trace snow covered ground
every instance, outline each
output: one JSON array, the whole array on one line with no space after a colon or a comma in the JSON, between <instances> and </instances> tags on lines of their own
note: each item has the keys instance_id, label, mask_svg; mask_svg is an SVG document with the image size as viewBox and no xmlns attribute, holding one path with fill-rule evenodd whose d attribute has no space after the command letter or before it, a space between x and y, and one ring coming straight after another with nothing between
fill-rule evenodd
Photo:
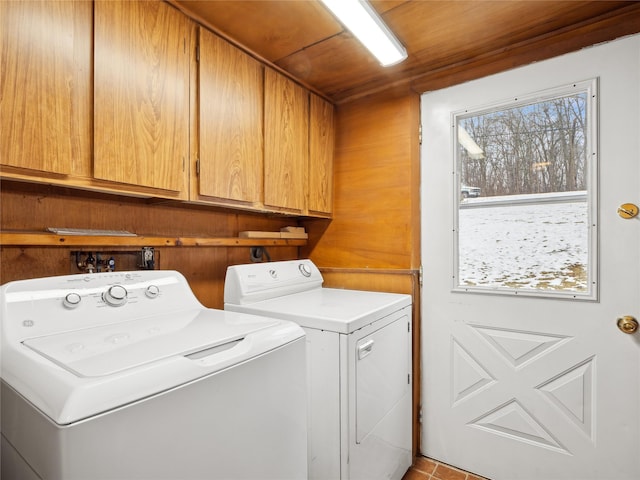
<instances>
[{"instance_id":1,"label":"snow covered ground","mask_svg":"<svg viewBox=\"0 0 640 480\"><path fill-rule=\"evenodd\" d=\"M530 289L548 289L572 292L584 292L587 288L588 236L588 205L586 201L572 202L484 206L486 207L461 208L459 212L459 271L460 285Z\"/></svg>"}]
</instances>

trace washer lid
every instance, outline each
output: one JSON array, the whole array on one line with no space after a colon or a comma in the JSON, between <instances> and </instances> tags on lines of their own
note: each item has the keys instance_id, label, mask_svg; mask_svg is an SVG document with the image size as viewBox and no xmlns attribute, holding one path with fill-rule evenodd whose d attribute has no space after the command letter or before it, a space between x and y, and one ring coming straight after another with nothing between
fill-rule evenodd
<instances>
[{"instance_id":1,"label":"washer lid","mask_svg":"<svg viewBox=\"0 0 640 480\"><path fill-rule=\"evenodd\" d=\"M348 334L385 317L396 311L411 304L411 295L390 293L326 288L317 288L313 290L243 305L224 304L226 309L292 321L304 327L313 328Z\"/></svg>"},{"instance_id":2,"label":"washer lid","mask_svg":"<svg viewBox=\"0 0 640 480\"><path fill-rule=\"evenodd\" d=\"M249 334L276 325L277 321L253 317L231 317L223 315L221 311L197 309L192 311L146 318L29 339L22 342L25 346L79 377L101 377L177 355L185 356L203 350L230 343L243 338Z\"/></svg>"}]
</instances>

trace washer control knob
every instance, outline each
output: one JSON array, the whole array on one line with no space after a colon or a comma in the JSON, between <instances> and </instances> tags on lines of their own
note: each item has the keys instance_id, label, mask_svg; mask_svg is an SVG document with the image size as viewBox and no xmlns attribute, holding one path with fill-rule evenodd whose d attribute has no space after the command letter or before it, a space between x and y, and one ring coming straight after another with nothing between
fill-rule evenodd
<instances>
[{"instance_id":1,"label":"washer control knob","mask_svg":"<svg viewBox=\"0 0 640 480\"><path fill-rule=\"evenodd\" d=\"M103 299L108 305L113 306L120 306L125 304L127 300L128 291L121 285L116 284L110 287L103 295Z\"/></svg>"},{"instance_id":2,"label":"washer control knob","mask_svg":"<svg viewBox=\"0 0 640 480\"><path fill-rule=\"evenodd\" d=\"M67 294L63 300L63 306L69 309L73 309L77 308L80 304L82 299L80 295L80 294L73 292Z\"/></svg>"},{"instance_id":3,"label":"washer control knob","mask_svg":"<svg viewBox=\"0 0 640 480\"><path fill-rule=\"evenodd\" d=\"M303 264L299 264L299 269L303 276L308 277L310 277L312 272L311 271L311 270L307 264L301 263Z\"/></svg>"},{"instance_id":4,"label":"washer control knob","mask_svg":"<svg viewBox=\"0 0 640 480\"><path fill-rule=\"evenodd\" d=\"M160 291L159 287L155 285L150 285L145 289L145 294L148 298L153 299L154 299L159 295Z\"/></svg>"}]
</instances>

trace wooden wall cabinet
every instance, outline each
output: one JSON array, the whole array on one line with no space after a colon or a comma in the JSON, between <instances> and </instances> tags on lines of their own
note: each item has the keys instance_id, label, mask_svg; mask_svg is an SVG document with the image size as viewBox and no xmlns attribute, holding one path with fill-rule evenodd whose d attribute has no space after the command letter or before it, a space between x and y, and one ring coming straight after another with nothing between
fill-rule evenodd
<instances>
[{"instance_id":1,"label":"wooden wall cabinet","mask_svg":"<svg viewBox=\"0 0 640 480\"><path fill-rule=\"evenodd\" d=\"M0 34L1 38L0 83L0 161L3 167L3 176L15 178L41 178L46 181L64 181L68 175L89 174L91 158L91 83L92 5L90 1L67 2L29 2L1 1L0 6Z\"/></svg>"},{"instance_id":2,"label":"wooden wall cabinet","mask_svg":"<svg viewBox=\"0 0 640 480\"><path fill-rule=\"evenodd\" d=\"M333 209L333 170L335 135L334 114L333 105L314 94L310 94L309 149L308 213L312 215L329 216Z\"/></svg>"},{"instance_id":3,"label":"wooden wall cabinet","mask_svg":"<svg viewBox=\"0 0 640 480\"><path fill-rule=\"evenodd\" d=\"M265 71L265 91L264 96L265 120L264 139L265 143L264 162L264 202L266 207L301 214L307 211L307 199L309 144L308 128L309 122L309 92L283 75L268 68Z\"/></svg>"},{"instance_id":4,"label":"wooden wall cabinet","mask_svg":"<svg viewBox=\"0 0 640 480\"><path fill-rule=\"evenodd\" d=\"M198 100L199 159L192 188L192 200L235 205L245 205L260 210L326 217L331 215L332 205L334 131L333 105L316 95L310 93L285 76L262 65L251 57L205 29L200 29Z\"/></svg>"},{"instance_id":5,"label":"wooden wall cabinet","mask_svg":"<svg viewBox=\"0 0 640 480\"><path fill-rule=\"evenodd\" d=\"M0 87L0 162L2 178L30 181L139 196L164 198L269 212L326 217L331 216L332 204L334 122L332 105L204 28L200 28L183 14L164 1L77 1L71 2L0 1L1 52ZM195 44L199 45L199 63L195 63Z\"/></svg>"},{"instance_id":6,"label":"wooden wall cabinet","mask_svg":"<svg viewBox=\"0 0 640 480\"><path fill-rule=\"evenodd\" d=\"M188 199L189 117L189 93L191 20L164 2L146 2L119 0L106 2L98 1L94 5L94 177L106 181L146 188L155 196Z\"/></svg>"},{"instance_id":7,"label":"wooden wall cabinet","mask_svg":"<svg viewBox=\"0 0 640 480\"><path fill-rule=\"evenodd\" d=\"M331 215L332 202L334 130L333 105L318 96L309 92L281 74L265 68L256 60L211 32L201 28L199 38L198 83L198 116L194 121L198 124L199 138L197 143L198 165L192 175L191 200L220 204L243 205L256 209L326 217Z\"/></svg>"},{"instance_id":8,"label":"wooden wall cabinet","mask_svg":"<svg viewBox=\"0 0 640 480\"><path fill-rule=\"evenodd\" d=\"M236 203L259 207L263 201L263 67L259 62L221 38L200 27L198 74L199 81L198 118L199 132L198 153L199 161L192 184L192 200L209 200L219 203Z\"/></svg>"},{"instance_id":9,"label":"wooden wall cabinet","mask_svg":"<svg viewBox=\"0 0 640 480\"><path fill-rule=\"evenodd\" d=\"M315 94L309 92L284 76L270 69L265 69L265 165L264 202L266 207L312 216L331 217L333 200L333 161L335 130L333 105Z\"/></svg>"}]
</instances>

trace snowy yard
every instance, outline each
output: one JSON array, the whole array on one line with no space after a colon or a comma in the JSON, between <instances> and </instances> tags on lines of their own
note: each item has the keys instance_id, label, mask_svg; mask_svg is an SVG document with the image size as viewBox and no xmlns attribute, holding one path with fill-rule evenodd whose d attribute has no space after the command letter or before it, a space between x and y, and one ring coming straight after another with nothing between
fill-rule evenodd
<instances>
[{"instance_id":1,"label":"snowy yard","mask_svg":"<svg viewBox=\"0 0 640 480\"><path fill-rule=\"evenodd\" d=\"M548 289L572 292L585 292L587 288L588 236L588 205L586 201L576 201L569 203L557 203L498 205L459 209L459 277L461 286L502 287L524 289Z\"/></svg>"}]
</instances>

